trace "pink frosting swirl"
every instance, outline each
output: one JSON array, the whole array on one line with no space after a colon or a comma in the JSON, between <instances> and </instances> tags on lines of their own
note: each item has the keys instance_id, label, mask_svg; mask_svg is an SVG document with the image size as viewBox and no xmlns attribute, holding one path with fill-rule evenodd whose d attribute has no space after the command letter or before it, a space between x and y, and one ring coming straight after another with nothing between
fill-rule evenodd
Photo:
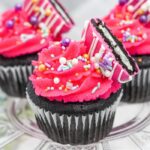
<instances>
[{"instance_id":1,"label":"pink frosting swirl","mask_svg":"<svg viewBox=\"0 0 150 150\"><path fill-rule=\"evenodd\" d=\"M104 21L111 30L116 37L120 40L132 56L133 55L141 55L150 54L150 49L149 45L150 41L150 30L142 25L140 24L138 20L131 19L127 20L118 18L111 18L107 16L103 19Z\"/></svg>"},{"instance_id":2,"label":"pink frosting swirl","mask_svg":"<svg viewBox=\"0 0 150 150\"><path fill-rule=\"evenodd\" d=\"M55 100L59 101L68 102L79 102L97 100L95 99L100 98L107 99L111 93L114 93L120 89L121 85L115 79L115 81L103 75L101 71L95 68L94 64L90 59L87 53L87 49L83 42L74 42L72 41L67 48L63 46L62 47L61 43L50 44L50 46L48 49L44 49L39 55L38 61L34 61L33 64L36 68L30 78L31 82L32 81L35 92L38 96L42 96L47 98L51 101Z\"/></svg>"}]
</instances>

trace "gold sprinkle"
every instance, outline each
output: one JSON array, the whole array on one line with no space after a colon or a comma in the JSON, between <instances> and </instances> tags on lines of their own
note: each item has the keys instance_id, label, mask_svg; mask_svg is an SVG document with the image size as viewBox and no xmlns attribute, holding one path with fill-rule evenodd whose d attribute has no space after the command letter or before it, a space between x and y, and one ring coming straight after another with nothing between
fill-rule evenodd
<instances>
[{"instance_id":1,"label":"gold sprinkle","mask_svg":"<svg viewBox=\"0 0 150 150\"><path fill-rule=\"evenodd\" d=\"M39 12L40 10L40 8L36 6L34 9L35 12Z\"/></svg>"},{"instance_id":2,"label":"gold sprinkle","mask_svg":"<svg viewBox=\"0 0 150 150\"><path fill-rule=\"evenodd\" d=\"M45 12L46 17L47 16L50 16L51 14L51 10L49 9L48 8Z\"/></svg>"},{"instance_id":3,"label":"gold sprinkle","mask_svg":"<svg viewBox=\"0 0 150 150\"><path fill-rule=\"evenodd\" d=\"M40 0L32 0L32 4L33 2L34 4L38 2Z\"/></svg>"},{"instance_id":4,"label":"gold sprinkle","mask_svg":"<svg viewBox=\"0 0 150 150\"><path fill-rule=\"evenodd\" d=\"M89 59L89 54L84 54L83 56L84 58Z\"/></svg>"},{"instance_id":5,"label":"gold sprinkle","mask_svg":"<svg viewBox=\"0 0 150 150\"><path fill-rule=\"evenodd\" d=\"M44 64L40 64L38 68L39 71L41 72L46 70L46 66Z\"/></svg>"}]
</instances>

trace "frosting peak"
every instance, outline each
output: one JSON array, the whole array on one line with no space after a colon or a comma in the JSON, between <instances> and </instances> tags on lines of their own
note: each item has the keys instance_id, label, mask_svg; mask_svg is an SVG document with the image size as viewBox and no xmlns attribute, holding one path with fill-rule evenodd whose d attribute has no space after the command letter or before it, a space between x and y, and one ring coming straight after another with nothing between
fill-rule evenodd
<instances>
[{"instance_id":1,"label":"frosting peak","mask_svg":"<svg viewBox=\"0 0 150 150\"><path fill-rule=\"evenodd\" d=\"M68 47L64 48L60 43L52 44L48 49L44 49L39 55L39 60L32 63L36 68L33 74L30 78L32 81L36 94L42 96L49 98L50 100L54 100L68 102L80 102L93 100L97 98L107 98L112 92L116 92L116 90L120 88L120 84L117 82L115 82L111 79L109 79L109 72L106 76L96 65L90 58L88 54L86 53L87 49L83 42L74 42L72 41ZM112 69L111 66L112 66L113 57L109 53L104 56L104 60L99 64L101 67L102 68L110 70ZM93 58L97 59L97 54ZM112 58L110 61L109 62L109 58Z\"/></svg>"}]
</instances>

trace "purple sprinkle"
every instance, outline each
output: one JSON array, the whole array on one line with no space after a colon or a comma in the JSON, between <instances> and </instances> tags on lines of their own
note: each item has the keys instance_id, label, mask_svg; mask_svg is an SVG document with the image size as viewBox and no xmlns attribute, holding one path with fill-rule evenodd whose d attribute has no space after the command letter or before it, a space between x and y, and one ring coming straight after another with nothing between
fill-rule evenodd
<instances>
[{"instance_id":1,"label":"purple sprinkle","mask_svg":"<svg viewBox=\"0 0 150 150\"><path fill-rule=\"evenodd\" d=\"M147 19L148 19L146 15L142 15L141 17L140 15L139 21L142 23L147 23Z\"/></svg>"},{"instance_id":2,"label":"purple sprinkle","mask_svg":"<svg viewBox=\"0 0 150 150\"><path fill-rule=\"evenodd\" d=\"M38 23L38 18L35 16L31 16L29 20L29 22L33 25L37 25Z\"/></svg>"},{"instance_id":3,"label":"purple sprinkle","mask_svg":"<svg viewBox=\"0 0 150 150\"><path fill-rule=\"evenodd\" d=\"M12 20L8 20L6 23L6 27L10 29L14 27L14 21Z\"/></svg>"},{"instance_id":4,"label":"purple sprinkle","mask_svg":"<svg viewBox=\"0 0 150 150\"><path fill-rule=\"evenodd\" d=\"M119 0L119 4L121 5L125 5L128 1L129 0Z\"/></svg>"},{"instance_id":5,"label":"purple sprinkle","mask_svg":"<svg viewBox=\"0 0 150 150\"><path fill-rule=\"evenodd\" d=\"M18 11L20 11L22 9L22 5L20 4L16 4L15 6L15 10Z\"/></svg>"},{"instance_id":6,"label":"purple sprinkle","mask_svg":"<svg viewBox=\"0 0 150 150\"><path fill-rule=\"evenodd\" d=\"M66 38L61 41L61 45L65 47L68 47L71 41L69 38Z\"/></svg>"}]
</instances>

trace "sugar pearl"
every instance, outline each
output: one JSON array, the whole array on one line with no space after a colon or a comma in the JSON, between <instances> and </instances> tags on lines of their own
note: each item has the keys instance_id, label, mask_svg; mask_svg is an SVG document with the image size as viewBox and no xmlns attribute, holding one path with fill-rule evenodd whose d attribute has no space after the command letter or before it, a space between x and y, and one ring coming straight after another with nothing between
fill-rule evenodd
<instances>
[{"instance_id":1,"label":"sugar pearl","mask_svg":"<svg viewBox=\"0 0 150 150\"><path fill-rule=\"evenodd\" d=\"M132 5L129 5L128 7L128 11L131 12L133 12L134 8Z\"/></svg>"},{"instance_id":2,"label":"sugar pearl","mask_svg":"<svg viewBox=\"0 0 150 150\"><path fill-rule=\"evenodd\" d=\"M67 61L65 57L61 57L59 60L60 64L66 64Z\"/></svg>"},{"instance_id":3,"label":"sugar pearl","mask_svg":"<svg viewBox=\"0 0 150 150\"><path fill-rule=\"evenodd\" d=\"M107 70L105 72L105 76L108 77L112 76L111 75L111 72Z\"/></svg>"},{"instance_id":4,"label":"sugar pearl","mask_svg":"<svg viewBox=\"0 0 150 150\"><path fill-rule=\"evenodd\" d=\"M46 68L44 64L40 64L38 68L39 71L41 72L46 70Z\"/></svg>"},{"instance_id":5,"label":"sugar pearl","mask_svg":"<svg viewBox=\"0 0 150 150\"><path fill-rule=\"evenodd\" d=\"M54 90L54 87L49 88L52 90Z\"/></svg>"},{"instance_id":6,"label":"sugar pearl","mask_svg":"<svg viewBox=\"0 0 150 150\"><path fill-rule=\"evenodd\" d=\"M74 65L77 65L78 63L78 59L74 58L72 61L73 66Z\"/></svg>"},{"instance_id":7,"label":"sugar pearl","mask_svg":"<svg viewBox=\"0 0 150 150\"><path fill-rule=\"evenodd\" d=\"M99 64L98 63L94 63L95 70L96 69L100 68L99 67Z\"/></svg>"},{"instance_id":8,"label":"sugar pearl","mask_svg":"<svg viewBox=\"0 0 150 150\"><path fill-rule=\"evenodd\" d=\"M60 79L57 77L54 78L54 83L57 84L60 82Z\"/></svg>"}]
</instances>

